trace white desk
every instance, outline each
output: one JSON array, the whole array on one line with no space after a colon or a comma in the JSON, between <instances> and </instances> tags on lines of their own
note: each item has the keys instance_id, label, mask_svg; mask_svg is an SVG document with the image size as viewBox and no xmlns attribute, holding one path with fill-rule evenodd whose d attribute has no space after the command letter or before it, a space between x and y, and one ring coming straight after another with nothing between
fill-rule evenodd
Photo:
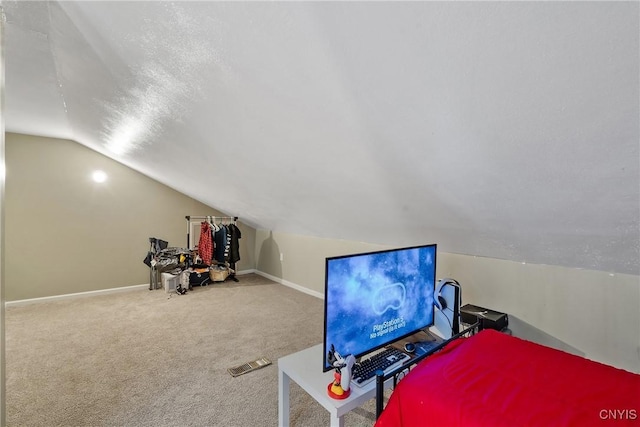
<instances>
[{"instance_id":1,"label":"white desk","mask_svg":"<svg viewBox=\"0 0 640 427\"><path fill-rule=\"evenodd\" d=\"M352 410L362 405L370 399L375 398L376 388L376 381L371 382L363 387L350 386L351 394L348 398L342 400L329 397L327 391L327 387L334 379L334 370L322 373L323 357L323 345L319 344L296 353L278 359L279 389L278 403L279 407L279 427L289 427L289 408L290 404L289 393L290 380L294 381L299 385L330 413L331 421L331 426L340 427L344 425L343 416ZM417 332L416 334L403 340L396 341L401 347L406 341L419 340L424 332ZM430 333L442 338L444 336L437 327L433 326L428 329ZM385 390L393 386L393 377L385 381Z\"/></svg>"},{"instance_id":2,"label":"white desk","mask_svg":"<svg viewBox=\"0 0 640 427\"><path fill-rule=\"evenodd\" d=\"M278 359L279 389L279 427L289 427L289 398L290 380L294 381L308 393L330 413L331 421L331 426L340 427L344 426L343 416L352 410L360 406L370 399L375 398L375 380L361 388L354 386L350 387L351 393L348 398L342 400L330 398L327 393L327 387L334 379L334 370L322 373L323 353L323 345L320 344ZM385 389L392 385L392 379L389 379L385 385Z\"/></svg>"}]
</instances>

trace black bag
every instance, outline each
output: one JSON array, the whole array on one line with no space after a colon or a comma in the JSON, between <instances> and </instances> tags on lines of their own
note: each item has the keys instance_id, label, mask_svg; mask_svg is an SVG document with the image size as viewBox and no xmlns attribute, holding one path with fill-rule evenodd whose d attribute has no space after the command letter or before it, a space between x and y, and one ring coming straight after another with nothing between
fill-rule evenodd
<instances>
[{"instance_id":1,"label":"black bag","mask_svg":"<svg viewBox=\"0 0 640 427\"><path fill-rule=\"evenodd\" d=\"M148 252L147 255L143 261L148 267L151 267L151 261L153 258L153 254L152 252Z\"/></svg>"},{"instance_id":2,"label":"black bag","mask_svg":"<svg viewBox=\"0 0 640 427\"><path fill-rule=\"evenodd\" d=\"M151 245L151 250L155 253L156 253L167 248L168 246L168 242L157 238L151 237L150 236L149 241Z\"/></svg>"},{"instance_id":3,"label":"black bag","mask_svg":"<svg viewBox=\"0 0 640 427\"><path fill-rule=\"evenodd\" d=\"M190 273L189 280L189 285L190 287L195 286L206 286L211 283L211 279L208 271L200 273L198 272L194 272Z\"/></svg>"}]
</instances>

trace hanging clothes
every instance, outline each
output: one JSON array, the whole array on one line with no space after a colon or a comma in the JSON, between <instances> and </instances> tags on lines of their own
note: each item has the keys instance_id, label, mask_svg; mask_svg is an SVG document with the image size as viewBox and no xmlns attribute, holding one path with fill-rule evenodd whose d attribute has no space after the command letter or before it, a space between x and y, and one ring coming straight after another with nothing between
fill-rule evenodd
<instances>
[{"instance_id":1,"label":"hanging clothes","mask_svg":"<svg viewBox=\"0 0 640 427\"><path fill-rule=\"evenodd\" d=\"M230 224L228 227L229 233L231 238L230 243L229 262L233 264L240 260L239 247L239 240L241 237L241 233L239 228L234 224Z\"/></svg>"},{"instance_id":2,"label":"hanging clothes","mask_svg":"<svg viewBox=\"0 0 640 427\"><path fill-rule=\"evenodd\" d=\"M204 221L201 224L200 238L198 245L198 253L201 258L203 263L210 266L213 254L213 250L214 244L212 237L212 231L211 227L208 222Z\"/></svg>"},{"instance_id":3,"label":"hanging clothes","mask_svg":"<svg viewBox=\"0 0 640 427\"><path fill-rule=\"evenodd\" d=\"M228 261L230 257L230 251L231 235L229 230L229 226L225 226L226 230L226 238L224 252L224 257L225 261Z\"/></svg>"},{"instance_id":4,"label":"hanging clothes","mask_svg":"<svg viewBox=\"0 0 640 427\"><path fill-rule=\"evenodd\" d=\"M224 226L220 226L214 234L215 244L215 260L221 263L225 263L225 249L227 238L227 228Z\"/></svg>"}]
</instances>

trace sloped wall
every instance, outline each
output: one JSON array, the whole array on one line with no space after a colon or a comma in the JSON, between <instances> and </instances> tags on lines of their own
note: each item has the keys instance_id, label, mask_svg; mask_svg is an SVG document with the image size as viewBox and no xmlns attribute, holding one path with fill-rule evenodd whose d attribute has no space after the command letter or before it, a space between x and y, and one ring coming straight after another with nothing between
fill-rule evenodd
<instances>
[{"instance_id":1,"label":"sloped wall","mask_svg":"<svg viewBox=\"0 0 640 427\"><path fill-rule=\"evenodd\" d=\"M5 243L5 298L10 301L129 286L149 283L149 269L143 262L149 247L148 237L157 237L168 241L170 246L186 247L186 215L224 215L214 209L180 193L73 141L7 133L6 138L6 167L7 171L5 203L6 212ZM243 237L240 241L241 259L237 266L238 270L254 269L253 254L255 229L239 223ZM109 178L105 183L99 184L91 181L91 172L97 169L105 171Z\"/></svg>"}]
</instances>

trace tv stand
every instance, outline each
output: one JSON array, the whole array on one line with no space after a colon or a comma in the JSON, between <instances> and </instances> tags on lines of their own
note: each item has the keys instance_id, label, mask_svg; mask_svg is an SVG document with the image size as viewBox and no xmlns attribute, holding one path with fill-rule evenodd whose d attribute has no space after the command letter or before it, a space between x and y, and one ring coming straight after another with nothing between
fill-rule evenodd
<instances>
[{"instance_id":1,"label":"tv stand","mask_svg":"<svg viewBox=\"0 0 640 427\"><path fill-rule=\"evenodd\" d=\"M335 427L344 427L344 415L365 403L376 396L376 380L362 387L350 387L351 393L348 398L340 400L329 397L326 386L334 380L334 370L322 373L323 353L323 344L317 345L278 359L278 372L279 392L278 399L279 427L289 427L290 380L294 381L330 413L330 426ZM395 342L393 346L401 349L407 341L413 337L424 337L421 332L406 339ZM393 377L383 383L385 389L391 388L393 384ZM411 363L411 359L406 363Z\"/></svg>"},{"instance_id":2,"label":"tv stand","mask_svg":"<svg viewBox=\"0 0 640 427\"><path fill-rule=\"evenodd\" d=\"M323 361L323 345L320 344L278 359L279 394L278 399L279 427L289 427L289 397L290 381L293 380L330 413L330 426L340 427L344 426L343 416L376 396L376 382L374 381L361 388L352 386L350 389L351 393L348 398L339 400L328 396L327 387L334 379L334 369L323 373L321 368ZM390 387L393 381L389 381L385 386Z\"/></svg>"}]
</instances>

